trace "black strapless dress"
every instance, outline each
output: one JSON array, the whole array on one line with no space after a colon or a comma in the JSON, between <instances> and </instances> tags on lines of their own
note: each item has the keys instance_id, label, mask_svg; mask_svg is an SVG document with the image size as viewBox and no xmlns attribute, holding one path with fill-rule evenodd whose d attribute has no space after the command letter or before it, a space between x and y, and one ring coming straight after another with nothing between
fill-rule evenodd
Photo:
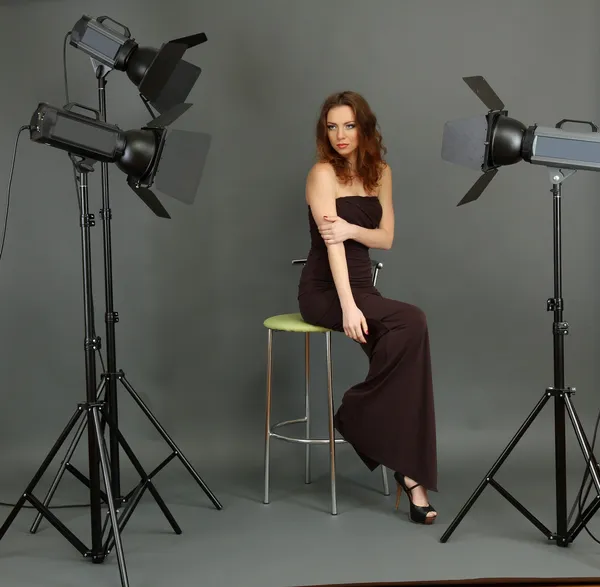
<instances>
[{"instance_id":1,"label":"black strapless dress","mask_svg":"<svg viewBox=\"0 0 600 587\"><path fill-rule=\"evenodd\" d=\"M372 266L368 247L350 239L344 243L351 287L356 304L365 316L368 327L367 344L359 344L369 359L369 369L366 379L347 390L335 416L335 427L354 449L369 469L374 471L380 464L415 480L428 490L437 491L437 463L435 417L428 329L425 315L421 309L413 305L383 297L372 284ZM311 247L299 281L298 300L300 313L307 322L343 332L343 316L329 264L327 249L309 209ZM382 211L378 197L349 196L336 199L337 214L348 222L372 229L379 227Z\"/></svg>"}]
</instances>

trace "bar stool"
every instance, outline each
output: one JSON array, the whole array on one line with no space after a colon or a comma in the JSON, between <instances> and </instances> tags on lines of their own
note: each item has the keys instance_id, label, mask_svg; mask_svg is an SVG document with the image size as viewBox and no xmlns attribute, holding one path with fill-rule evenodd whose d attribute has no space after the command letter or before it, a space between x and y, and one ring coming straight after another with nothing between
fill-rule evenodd
<instances>
[{"instance_id":1,"label":"bar stool","mask_svg":"<svg viewBox=\"0 0 600 587\"><path fill-rule=\"evenodd\" d=\"M333 376L331 349L331 330L305 322L299 313L273 315L263 322L268 331L267 352L267 384L264 467L264 503L269 504L270 472L270 442L272 438L305 445L305 483L311 483L311 445L328 445L330 461L331 515L337 515L335 445L348 443L345 439L335 437L334 419ZM305 333L305 414L302 418L271 424L272 381L273 363L272 365L273 332L284 332ZM329 433L327 438L313 438L310 434L310 338L311 334L324 334L326 351L328 416ZM302 423L306 424L304 438L289 436L274 431L283 427ZM382 262L372 261L373 285L376 285L379 272L383 266ZM383 492L386 496L390 494L386 467L382 467ZM305 258L291 261L294 265L307 263Z\"/></svg>"}]
</instances>

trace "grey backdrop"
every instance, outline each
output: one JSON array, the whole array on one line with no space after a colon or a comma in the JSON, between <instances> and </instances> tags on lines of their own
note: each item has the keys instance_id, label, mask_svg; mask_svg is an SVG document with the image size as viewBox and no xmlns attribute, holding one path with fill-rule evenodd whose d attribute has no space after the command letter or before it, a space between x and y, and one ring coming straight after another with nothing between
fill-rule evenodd
<instances>
[{"instance_id":1,"label":"grey backdrop","mask_svg":"<svg viewBox=\"0 0 600 587\"><path fill-rule=\"evenodd\" d=\"M600 119L597 27L600 5L591 1L551 2L414 1L194 2L188 0L2 2L0 15L2 90L0 94L0 170L6 180L17 128L27 122L40 100L63 105L62 40L82 13L106 14L128 25L139 42L156 46L170 38L203 31L209 42L186 55L204 71L190 98L196 106L175 125L212 133L213 143L200 193L192 208L163 197L173 220L156 219L129 191L119 170L111 168L115 293L118 363L161 421L211 484L219 467L261 466L267 335L261 322L271 314L295 311L298 271L289 261L308 252L304 179L313 159L314 125L321 100L332 91L348 88L364 93L378 115L394 174L396 237L393 251L373 255L386 263L379 284L385 295L420 305L429 317L439 430L441 481L461 472L450 466L484 453L491 463L552 380L551 320L544 303L552 293L552 199L546 170L523 164L503 170L478 204L455 208L478 174L446 164L439 157L444 121L485 112L460 77L484 74L515 116L526 123L554 124L562 118ZM16 167L6 245L0 268L0 351L3 383L0 392L0 463L20 461L31 474L79 401L84 399L82 287L79 223L71 169L64 153L21 139ZM578 172L564 187L564 292L571 333L567 340L567 383L581 390L574 400L590 435L598 406L598 222L600 203L597 174ZM302 338L277 335L275 353L276 419L296 416L302 405ZM112 73L108 85L108 120L129 129L147 121L146 111L124 74ZM121 420L124 431L138 452L156 457L164 446L134 405L122 393ZM340 334L334 340L336 397L367 372L363 354ZM71 98L96 107L96 83L87 57L71 48L67 52ZM101 232L100 221L93 232L98 333L104 337ZM550 409L522 445L552 460ZM314 341L314 380L324 382L322 341ZM99 169L91 178L91 211L100 210ZM325 412L324 395L312 401L316 416ZM282 460L295 449L276 449Z\"/></svg>"}]
</instances>

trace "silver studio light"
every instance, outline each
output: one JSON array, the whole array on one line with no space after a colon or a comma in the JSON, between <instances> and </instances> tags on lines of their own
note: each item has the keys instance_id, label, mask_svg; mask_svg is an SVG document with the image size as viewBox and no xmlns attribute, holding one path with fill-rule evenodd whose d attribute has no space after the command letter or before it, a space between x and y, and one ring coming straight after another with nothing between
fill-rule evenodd
<instances>
[{"instance_id":1,"label":"silver studio light","mask_svg":"<svg viewBox=\"0 0 600 587\"><path fill-rule=\"evenodd\" d=\"M591 122L564 118L554 127L534 125L528 126L518 120L509 117L503 103L481 75L462 78L472 90L489 109L487 114L448 121L444 124L441 155L443 159L451 163L484 172L458 204L463 205L478 199L502 166L513 165L522 161L536 165L573 170L600 171L600 136L597 126ZM592 132L575 132L561 128L568 122L585 124L591 126Z\"/></svg>"},{"instance_id":2,"label":"silver studio light","mask_svg":"<svg viewBox=\"0 0 600 587\"><path fill-rule=\"evenodd\" d=\"M149 101L156 110L163 113L186 101L201 72L201 68L182 59L187 50L207 41L206 33L200 33L171 40L163 44L158 50L151 47L140 46L132 36L129 28L106 16L94 18L84 14L70 32L70 44L90 56L93 61L102 64L105 68L123 71L138 89L142 97ZM121 30L116 30L115 25Z\"/></svg>"},{"instance_id":3,"label":"silver studio light","mask_svg":"<svg viewBox=\"0 0 600 587\"><path fill-rule=\"evenodd\" d=\"M167 195L187 204L193 204L199 186L210 145L210 134L181 130L168 130L168 126L189 108L189 104L182 104L170 111L150 121L143 128L124 131L117 126L99 120L97 111L95 117L72 111L75 106L92 112L96 112L80 104L69 104L61 109L45 103L40 103L30 119L30 137L32 141L50 146L84 158L92 162L114 163L127 177L127 184L156 215L165 218L171 217L150 188L155 184L157 189Z\"/></svg>"}]
</instances>

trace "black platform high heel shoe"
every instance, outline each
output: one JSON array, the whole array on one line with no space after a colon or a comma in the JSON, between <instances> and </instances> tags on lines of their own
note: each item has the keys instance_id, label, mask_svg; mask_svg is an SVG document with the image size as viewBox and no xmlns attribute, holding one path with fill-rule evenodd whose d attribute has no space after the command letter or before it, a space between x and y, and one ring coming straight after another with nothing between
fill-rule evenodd
<instances>
[{"instance_id":1,"label":"black platform high heel shoe","mask_svg":"<svg viewBox=\"0 0 600 587\"><path fill-rule=\"evenodd\" d=\"M397 483L397 492L395 508L398 510L402 489L406 492L410 505L409 518L412 522L422 524L428 525L433 524L438 514L430 502L430 504L426 506L418 506L413 503L410 495L413 490L421 484L417 483L408 489L404 479L404 476L394 472L394 478ZM435 512L436 515L432 516L426 515L431 512Z\"/></svg>"}]
</instances>

